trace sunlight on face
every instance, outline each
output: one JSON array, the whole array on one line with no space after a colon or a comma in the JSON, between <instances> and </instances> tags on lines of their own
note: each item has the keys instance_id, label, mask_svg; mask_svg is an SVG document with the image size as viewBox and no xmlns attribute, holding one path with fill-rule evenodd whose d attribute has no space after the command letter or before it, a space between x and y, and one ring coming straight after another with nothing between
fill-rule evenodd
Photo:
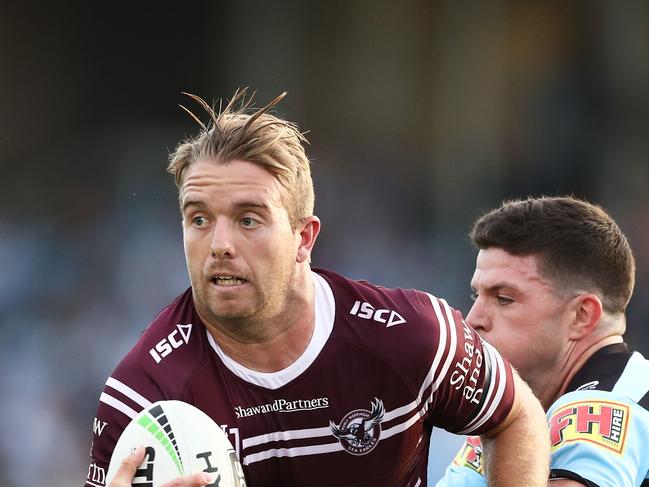
<instances>
[{"instance_id":1,"label":"sunlight on face","mask_svg":"<svg viewBox=\"0 0 649 487\"><path fill-rule=\"evenodd\" d=\"M535 256L515 256L500 248L490 248L479 251L471 284L475 301L467 317L467 322L476 329L481 336L497 348L502 355L511 362L525 380L529 382L533 389L543 381L543 376L558 366L560 354L567 345L569 316L566 298L554 287L550 280L540 275Z\"/></svg>"},{"instance_id":2,"label":"sunlight on face","mask_svg":"<svg viewBox=\"0 0 649 487\"><path fill-rule=\"evenodd\" d=\"M236 322L240 325L247 320L258 320L278 312L284 302L294 274L299 237L290 227L287 211L283 206L279 184L272 175L257 165L242 160L221 164L210 161L197 161L187 168L181 186L181 199L185 253L197 309L203 318L212 324Z\"/></svg>"}]
</instances>

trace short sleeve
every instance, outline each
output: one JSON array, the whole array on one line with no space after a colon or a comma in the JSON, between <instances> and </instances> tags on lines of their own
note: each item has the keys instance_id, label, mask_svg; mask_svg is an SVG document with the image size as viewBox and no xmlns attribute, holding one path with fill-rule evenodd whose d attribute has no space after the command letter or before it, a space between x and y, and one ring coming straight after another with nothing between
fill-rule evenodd
<instances>
[{"instance_id":1,"label":"short sleeve","mask_svg":"<svg viewBox=\"0 0 649 487\"><path fill-rule=\"evenodd\" d=\"M481 339L474 329L465 323L460 312L451 308L445 301L431 296L433 310L439 326L439 337L433 359L432 372L432 382L429 393L431 406L427 420L434 426L441 427L453 433L478 435L493 429L505 419L511 409L514 398L513 371L511 367L491 345Z\"/></svg>"}]
</instances>

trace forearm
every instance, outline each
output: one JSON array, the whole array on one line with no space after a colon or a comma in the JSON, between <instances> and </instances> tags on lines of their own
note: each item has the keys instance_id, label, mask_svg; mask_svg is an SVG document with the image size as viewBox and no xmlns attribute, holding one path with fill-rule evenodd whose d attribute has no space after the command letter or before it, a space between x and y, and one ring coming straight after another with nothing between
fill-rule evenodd
<instances>
[{"instance_id":1,"label":"forearm","mask_svg":"<svg viewBox=\"0 0 649 487\"><path fill-rule=\"evenodd\" d=\"M523 381L516 377L516 400L508 417L506 423L493 432L481 437L484 449L485 471L490 486L504 487L525 485L527 487L548 486L549 464L549 438L544 413L540 405L527 386Z\"/></svg>"}]
</instances>

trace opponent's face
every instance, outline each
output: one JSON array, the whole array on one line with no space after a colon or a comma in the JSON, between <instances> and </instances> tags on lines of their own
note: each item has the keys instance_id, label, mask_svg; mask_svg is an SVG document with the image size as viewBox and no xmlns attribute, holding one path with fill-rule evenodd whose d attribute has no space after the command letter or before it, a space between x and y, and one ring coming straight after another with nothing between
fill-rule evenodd
<instances>
[{"instance_id":1,"label":"opponent's face","mask_svg":"<svg viewBox=\"0 0 649 487\"><path fill-rule=\"evenodd\" d=\"M280 184L272 175L257 165L243 161L234 161L224 165L202 160L191 164L185 171L180 189L185 253L196 306L202 318L214 325L233 321L240 322L250 318L261 319L281 311L295 271L300 238L299 232L291 229L287 212L282 202Z\"/></svg>"},{"instance_id":2,"label":"opponent's face","mask_svg":"<svg viewBox=\"0 0 649 487\"><path fill-rule=\"evenodd\" d=\"M479 252L471 284L475 301L466 319L467 323L476 329L480 335L495 347L518 371L538 394L549 374L561 367L561 355L569 345L568 328L571 317L569 306L570 297L563 296L553 285L551 281L540 274L535 256L515 256L499 248L488 248Z\"/></svg>"}]
</instances>

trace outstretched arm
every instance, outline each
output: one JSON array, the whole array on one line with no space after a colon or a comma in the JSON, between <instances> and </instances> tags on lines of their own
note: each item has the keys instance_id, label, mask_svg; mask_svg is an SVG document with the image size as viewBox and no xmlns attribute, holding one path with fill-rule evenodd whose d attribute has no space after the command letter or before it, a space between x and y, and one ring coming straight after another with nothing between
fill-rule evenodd
<instances>
[{"instance_id":1,"label":"outstretched arm","mask_svg":"<svg viewBox=\"0 0 649 487\"><path fill-rule=\"evenodd\" d=\"M515 398L510 412L505 421L493 430L481 436L482 443L484 448L485 471L490 486L504 487L515 486L547 486L549 474L549 458L550 448L549 435L544 413L542 407L529 388L514 371Z\"/></svg>"}]
</instances>

